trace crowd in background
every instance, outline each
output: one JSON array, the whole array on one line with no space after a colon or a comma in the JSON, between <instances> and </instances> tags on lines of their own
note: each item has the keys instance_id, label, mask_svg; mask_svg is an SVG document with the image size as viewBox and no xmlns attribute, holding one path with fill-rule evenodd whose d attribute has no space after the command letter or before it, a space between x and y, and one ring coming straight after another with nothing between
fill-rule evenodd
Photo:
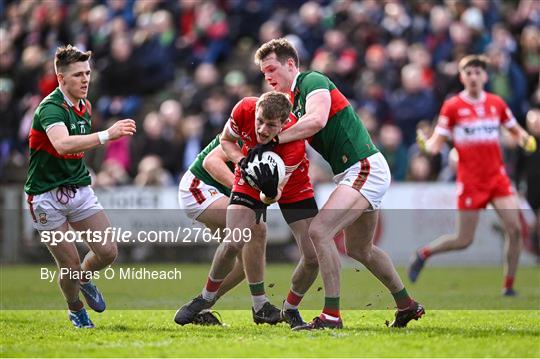
<instances>
[{"instance_id":1,"label":"crowd in background","mask_svg":"<svg viewBox=\"0 0 540 359\"><path fill-rule=\"evenodd\" d=\"M260 44L273 38L287 37L299 51L301 68L322 71L330 77L352 104L390 165L394 181L451 181L456 176L453 155L448 146L439 157L429 158L420 153L415 144L415 132L418 125L430 132L443 100L461 90L457 74L457 63L464 54L486 53L491 61L489 89L507 102L518 120L524 127L527 113L540 106L539 74L540 66L540 1L460 0L429 1L367 0L360 1L240 0L205 1L201 0L9 0L0 2L0 182L24 182L28 157L28 135L35 108L57 85L53 62L56 47L70 43L82 50L92 50L93 70L89 98L93 105L93 126L96 131L106 128L113 120L132 117L138 123L138 133L132 138L124 138L87 153L87 161L93 172L95 186L138 185L174 185L199 152L223 127L234 104L243 96L256 96L269 89L253 60L254 51ZM503 140L508 171L515 179L529 167L517 148L505 136ZM331 176L322 160L312 160L312 179L315 183L330 180Z\"/></svg>"}]
</instances>

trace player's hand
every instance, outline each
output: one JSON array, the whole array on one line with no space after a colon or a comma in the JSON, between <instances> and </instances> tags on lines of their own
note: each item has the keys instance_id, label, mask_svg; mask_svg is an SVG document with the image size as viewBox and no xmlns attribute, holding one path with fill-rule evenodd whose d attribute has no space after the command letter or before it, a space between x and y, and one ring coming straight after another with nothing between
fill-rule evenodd
<instances>
[{"instance_id":1,"label":"player's hand","mask_svg":"<svg viewBox=\"0 0 540 359\"><path fill-rule=\"evenodd\" d=\"M136 124L134 120L130 119L124 119L116 122L107 130L109 135L109 140L115 140L124 136L133 136L136 132Z\"/></svg>"},{"instance_id":2,"label":"player's hand","mask_svg":"<svg viewBox=\"0 0 540 359\"><path fill-rule=\"evenodd\" d=\"M418 129L417 128L416 135L416 142L419 148L422 153L426 153L427 151L427 149L426 145L427 139L425 135L422 130Z\"/></svg>"},{"instance_id":3,"label":"player's hand","mask_svg":"<svg viewBox=\"0 0 540 359\"><path fill-rule=\"evenodd\" d=\"M537 148L537 143L535 137L531 135L529 135L525 140L522 146L523 149L528 153L532 153L536 152Z\"/></svg>"},{"instance_id":4,"label":"player's hand","mask_svg":"<svg viewBox=\"0 0 540 359\"><path fill-rule=\"evenodd\" d=\"M248 164L249 164L246 157L243 157L237 164L240 170L241 176L247 181L248 178L252 180L256 185L257 183L257 179L247 173Z\"/></svg>"},{"instance_id":5,"label":"player's hand","mask_svg":"<svg viewBox=\"0 0 540 359\"><path fill-rule=\"evenodd\" d=\"M274 147L279 144L279 140L277 134L271 141L265 144L258 144L254 147L248 151L248 153L246 157L247 158L247 162L252 162L257 156L259 161L262 159L262 154L267 151L273 150Z\"/></svg>"},{"instance_id":6,"label":"player's hand","mask_svg":"<svg viewBox=\"0 0 540 359\"><path fill-rule=\"evenodd\" d=\"M256 174L257 179L256 183L260 190L270 199L275 198L278 192L278 180L279 182L277 167L274 167L273 172L268 163L261 163L259 166L254 168L255 176Z\"/></svg>"},{"instance_id":7,"label":"player's hand","mask_svg":"<svg viewBox=\"0 0 540 359\"><path fill-rule=\"evenodd\" d=\"M255 209L256 223L257 224L259 224L262 218L263 223L264 222L266 222L266 219L267 207L266 205L262 208Z\"/></svg>"}]
</instances>

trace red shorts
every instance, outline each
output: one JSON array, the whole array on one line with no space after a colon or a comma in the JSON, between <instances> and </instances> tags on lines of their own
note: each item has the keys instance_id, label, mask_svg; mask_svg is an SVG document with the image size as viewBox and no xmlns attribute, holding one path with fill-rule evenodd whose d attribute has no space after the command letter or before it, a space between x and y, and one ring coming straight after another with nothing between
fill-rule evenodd
<instances>
[{"instance_id":1,"label":"red shorts","mask_svg":"<svg viewBox=\"0 0 540 359\"><path fill-rule=\"evenodd\" d=\"M483 209L495 198L508 196L514 194L511 182L506 174L501 174L492 178L490 181L481 183L479 182L464 183L458 182L458 209L463 210Z\"/></svg>"},{"instance_id":2,"label":"red shorts","mask_svg":"<svg viewBox=\"0 0 540 359\"><path fill-rule=\"evenodd\" d=\"M295 178L292 176L287 183L284 189L281 197L278 203L285 204L299 202L314 197L314 192L308 176L308 181L295 181ZM245 194L259 202L261 197L259 197L260 191L253 188L241 177L239 170L235 170L235 179L232 192L237 192Z\"/></svg>"}]
</instances>

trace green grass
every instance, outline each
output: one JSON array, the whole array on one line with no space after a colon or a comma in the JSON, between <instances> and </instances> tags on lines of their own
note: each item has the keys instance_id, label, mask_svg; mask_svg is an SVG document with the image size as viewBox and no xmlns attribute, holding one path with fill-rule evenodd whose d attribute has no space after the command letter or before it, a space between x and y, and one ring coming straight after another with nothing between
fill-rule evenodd
<instances>
[{"instance_id":1,"label":"green grass","mask_svg":"<svg viewBox=\"0 0 540 359\"><path fill-rule=\"evenodd\" d=\"M250 302L246 285L242 284L221 300L217 307L227 327L176 326L171 319L178 306L200 292L209 266L179 264L182 280L96 280L108 300L109 309L102 314L90 313L97 327L93 330L75 330L70 326L57 285L39 279L39 266L2 266L0 279L0 357L270 357L540 357L540 268L521 268L516 284L520 294L518 298L500 298L501 268L428 268L417 285L407 285L409 291L426 306L427 315L403 330L386 328L385 321L393 318L393 302L390 296L372 276L363 269L344 268L342 281L343 293L342 300L345 329L339 331L293 332L283 324L275 326L257 326L252 323L248 309ZM274 304L279 304L287 292L292 265L269 265L267 272L267 292ZM318 314L324 298L319 278L302 303L302 313L307 320ZM148 269L171 269L173 265L152 265Z\"/></svg>"},{"instance_id":2,"label":"green grass","mask_svg":"<svg viewBox=\"0 0 540 359\"><path fill-rule=\"evenodd\" d=\"M535 311L432 311L427 313L425 318L405 329L388 329L383 322L392 316L392 311L347 311L343 313L346 328L340 331L304 332L292 332L286 325L268 326L257 326L253 324L248 311L222 311L223 320L231 325L223 328L190 326L180 327L171 322L175 311L129 311L113 310L93 317L98 328L94 330L75 330L69 327L63 311L2 311L2 357L195 357L413 357L534 357L540 355L539 313ZM313 310L309 315L317 315Z\"/></svg>"}]
</instances>

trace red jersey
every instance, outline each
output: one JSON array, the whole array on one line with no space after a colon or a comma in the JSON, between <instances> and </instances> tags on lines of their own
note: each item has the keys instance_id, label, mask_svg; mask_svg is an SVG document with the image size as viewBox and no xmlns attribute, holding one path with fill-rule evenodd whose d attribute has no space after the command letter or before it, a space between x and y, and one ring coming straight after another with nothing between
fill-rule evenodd
<instances>
[{"instance_id":1,"label":"red jersey","mask_svg":"<svg viewBox=\"0 0 540 359\"><path fill-rule=\"evenodd\" d=\"M283 190L279 203L292 203L315 197L309 176L309 162L306 156L304 139L288 143L275 146L273 150L283 159L286 169L286 177L290 176L288 181ZM255 121L256 117L255 113L257 97L246 97L238 102L233 109L229 120L227 124L229 132L232 136L241 139L243 143L242 152L246 155L249 149L255 147L258 143L256 138L255 125ZM233 192L240 192L249 195L259 201L259 191L253 188L242 179L239 168L237 167L235 173L235 180L233 188ZM292 114L284 125L283 130L296 123L296 119Z\"/></svg>"},{"instance_id":2,"label":"red jersey","mask_svg":"<svg viewBox=\"0 0 540 359\"><path fill-rule=\"evenodd\" d=\"M498 175L506 175L499 142L500 130L501 125L510 128L516 125L516 120L505 102L500 97L483 91L478 99L472 99L463 91L457 95L445 101L441 109L437 126L435 131L447 137L451 137L459 156L457 176L458 181L465 184L475 182L485 182Z\"/></svg>"}]
</instances>

